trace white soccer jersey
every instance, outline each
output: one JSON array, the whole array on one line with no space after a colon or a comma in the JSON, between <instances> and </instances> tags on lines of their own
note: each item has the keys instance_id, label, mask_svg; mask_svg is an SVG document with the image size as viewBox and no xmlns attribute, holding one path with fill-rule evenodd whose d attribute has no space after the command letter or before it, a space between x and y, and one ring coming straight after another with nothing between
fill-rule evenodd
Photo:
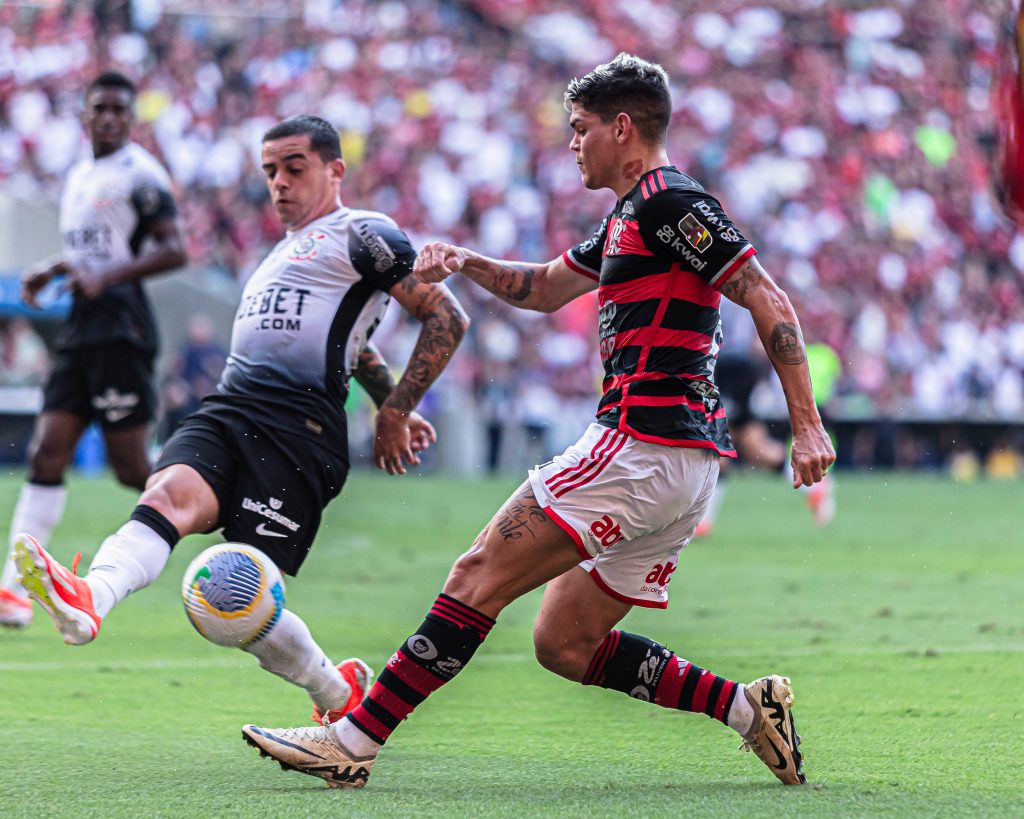
<instances>
[{"instance_id":1,"label":"white soccer jersey","mask_svg":"<svg viewBox=\"0 0 1024 819\"><path fill-rule=\"evenodd\" d=\"M139 254L154 222L175 216L176 211L170 192L170 177L155 158L139 145L129 142L115 152L97 159L91 156L76 163L69 172L61 199L59 221L64 260L74 267L89 270L101 270L129 262ZM58 347L65 349L127 340L148 349L156 349L156 327L141 285L137 280L113 285L91 300L75 299L70 316L58 339Z\"/></svg>"},{"instance_id":2,"label":"white soccer jersey","mask_svg":"<svg viewBox=\"0 0 1024 819\"><path fill-rule=\"evenodd\" d=\"M348 389L348 375L384 313L389 301L388 291L411 271L415 253L408 239L391 218L382 214L342 207L288 235L267 255L245 286L233 327L231 349L217 392L232 404L244 404L270 426L282 426L338 444L345 439L343 407Z\"/></svg>"}]
</instances>

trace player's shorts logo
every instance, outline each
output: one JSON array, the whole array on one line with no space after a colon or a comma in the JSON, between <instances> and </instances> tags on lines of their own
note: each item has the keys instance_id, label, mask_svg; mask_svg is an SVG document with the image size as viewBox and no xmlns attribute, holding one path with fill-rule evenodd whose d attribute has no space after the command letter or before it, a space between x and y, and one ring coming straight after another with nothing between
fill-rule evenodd
<instances>
[{"instance_id":1,"label":"player's shorts logo","mask_svg":"<svg viewBox=\"0 0 1024 819\"><path fill-rule=\"evenodd\" d=\"M624 538L624 536L620 527L609 515L605 515L592 523L589 530L591 534L600 545L600 552L608 549Z\"/></svg>"},{"instance_id":2,"label":"player's shorts logo","mask_svg":"<svg viewBox=\"0 0 1024 819\"><path fill-rule=\"evenodd\" d=\"M671 577L678 566L674 563L670 561L664 564L656 564L648 574L645 579L645 583L663 588L671 581Z\"/></svg>"},{"instance_id":3,"label":"player's shorts logo","mask_svg":"<svg viewBox=\"0 0 1024 819\"><path fill-rule=\"evenodd\" d=\"M128 417L134 411L140 400L137 393L122 393L114 388L108 388L103 394L92 397L91 402L94 408L104 413L104 417L107 423L115 423Z\"/></svg>"},{"instance_id":4,"label":"player's shorts logo","mask_svg":"<svg viewBox=\"0 0 1024 819\"><path fill-rule=\"evenodd\" d=\"M678 226L683 236L690 245L700 253L704 253L713 243L713 238L709 230L701 224L697 218L691 213L687 213L680 221Z\"/></svg>"}]
</instances>

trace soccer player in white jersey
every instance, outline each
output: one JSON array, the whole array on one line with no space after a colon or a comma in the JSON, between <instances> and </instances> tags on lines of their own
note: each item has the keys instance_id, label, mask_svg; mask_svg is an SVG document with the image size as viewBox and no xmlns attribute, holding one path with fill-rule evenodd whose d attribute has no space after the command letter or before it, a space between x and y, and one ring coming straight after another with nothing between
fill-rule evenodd
<instances>
[{"instance_id":1,"label":"soccer player in white jersey","mask_svg":"<svg viewBox=\"0 0 1024 819\"><path fill-rule=\"evenodd\" d=\"M537 658L544 667L570 680L607 688L666 708L705 714L736 731L779 780L790 785L804 782L789 679L771 674L745 685L701 668L654 640L616 628L633 606L667 607L669 581L713 491L720 456L735 455L714 380L715 357L722 341L718 308L722 295L749 309L785 391L793 430L794 486L819 482L836 457L813 400L800 325L789 301L756 260L754 249L702 185L669 164L665 140L672 109L667 76L661 67L624 53L570 84L565 95L573 150L586 189L613 189L619 201L594 235L546 264L504 262L438 241L422 248L414 270L426 280L439 281L458 271L515 307L550 312L588 291L598 289L598 327L606 381L594 424L566 452L535 468L453 566L443 590L418 628L398 647L364 701L338 722L315 728L269 729L245 725L242 736L283 765L325 779L331 787L363 787L381 748L406 717L468 664L506 605L546 582L547 586L533 632Z\"/></svg>"},{"instance_id":2,"label":"soccer player in white jersey","mask_svg":"<svg viewBox=\"0 0 1024 819\"><path fill-rule=\"evenodd\" d=\"M83 433L91 421L101 425L108 458L118 482L141 490L151 467L147 451L156 404L152 370L157 348L157 328L140 280L182 266L186 261L168 174L153 156L129 139L135 94L133 84L120 73L106 72L88 86L83 119L91 141L91 155L71 167L61 199L59 221L63 249L59 259L47 261L27 271L22 281L24 302L37 307L37 293L52 280L61 278L74 297L70 314L58 336L53 370L44 391L44 401L29 448L29 473L15 508L9 537L28 529L45 545L62 518L66 497L63 477ZM0 625L21 626L31 621L32 607L15 577L13 562L5 560L0 582Z\"/></svg>"},{"instance_id":3,"label":"soccer player in white jersey","mask_svg":"<svg viewBox=\"0 0 1024 819\"><path fill-rule=\"evenodd\" d=\"M460 343L469 323L461 307L444 285L424 283L411 273L416 253L400 228L387 215L344 207L338 194L345 170L337 131L323 119L303 115L280 122L263 136L262 161L273 206L288 232L247 281L234 323L230 353L216 392L175 431L163 450L129 521L101 544L87 575L81 579L57 563L29 533L20 535L14 548L23 584L49 614L67 643L82 644L94 640L104 617L130 593L147 586L161 573L178 538L223 527L225 539L259 547L287 574L296 574L313 542L325 506L341 489L349 468L344 406L350 373L361 368L361 382L383 399L377 415L374 457L378 467L400 475L434 435L429 425L413 410ZM316 718L336 719L363 697L372 672L356 658L333 666L296 613L286 610L268 633L243 649L256 656L265 669L305 689L313 701ZM366 345L392 297L422 324L419 337L397 386L387 383L387 368L374 363Z\"/></svg>"}]
</instances>

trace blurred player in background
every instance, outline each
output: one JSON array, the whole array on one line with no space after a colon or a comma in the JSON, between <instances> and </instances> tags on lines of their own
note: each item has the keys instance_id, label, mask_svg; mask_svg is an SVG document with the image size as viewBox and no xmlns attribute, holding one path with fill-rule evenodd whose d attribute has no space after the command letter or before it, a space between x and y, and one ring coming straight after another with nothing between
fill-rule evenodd
<instances>
[{"instance_id":1,"label":"blurred player in background","mask_svg":"<svg viewBox=\"0 0 1024 819\"><path fill-rule=\"evenodd\" d=\"M16 538L15 553L26 589L47 611L68 644L83 644L95 639L103 619L125 596L150 584L160 574L180 537L222 528L225 539L258 547L286 574L296 575L314 540L325 505L341 491L349 469L345 407L349 375L353 373L379 405L374 452L376 466L399 475L435 437L432 427L413 410L461 342L469 322L458 303L443 285L424 283L411 273L416 254L406 236L387 215L348 208L341 203L340 186L345 170L337 130L321 118L297 115L271 128L263 137L262 162L274 208L288 232L246 283L234 324L229 356L217 390L168 440L129 521L102 543L85 578L79 578L57 563L29 533ZM338 716L361 699L372 673L364 662L355 659L333 666L296 613L286 610L265 636L244 647L265 669L307 690L318 716ZM386 311L390 295L422 324L418 340L398 385L392 383L389 369L367 342Z\"/></svg>"},{"instance_id":2,"label":"blurred player in background","mask_svg":"<svg viewBox=\"0 0 1024 819\"><path fill-rule=\"evenodd\" d=\"M715 355L721 342L718 306L722 294L749 309L786 394L793 434L794 486L818 483L836 457L814 403L799 324L788 299L754 258L755 250L700 184L669 164L665 141L672 109L667 76L660 66L623 54L570 84L564 100L570 109L571 144L586 189L613 189L619 201L591 238L544 265L498 261L446 243L427 244L414 268L424 280L439 281L458 271L515 307L552 312L586 292L598 289L600 346L606 375L596 422L563 454L535 468L456 564L424 622L395 652L365 700L341 721L316 728L286 729L242 728L245 739L285 765L325 779L333 787L363 787L379 750L405 717L467 665L507 604L547 582L534 633L536 656L544 667L573 681L605 687L668 708L707 714L736 730L779 779L789 785L804 782L788 679L769 675L745 686L700 668L655 641L614 628L633 606L666 608L669 580L714 490L721 455L735 455L714 378Z\"/></svg>"},{"instance_id":3,"label":"blurred player in background","mask_svg":"<svg viewBox=\"0 0 1024 819\"><path fill-rule=\"evenodd\" d=\"M73 294L72 310L57 338L56 356L29 448L29 474L15 507L9 536L29 530L45 545L62 518L66 499L64 475L82 435L92 421L103 430L108 460L119 483L142 490L151 466L147 452L157 402L153 380L158 330L140 280L185 265L186 256L177 223L169 176L153 156L130 140L135 92L132 82L117 72L105 72L88 86L83 119L92 144L92 155L70 169L61 201L59 220L63 250L60 258L28 270L22 281L24 302L36 308L38 292L56 278ZM16 579L12 561L5 559L0 585L0 625L26 625L32 618L32 607Z\"/></svg>"},{"instance_id":4,"label":"blurred player in background","mask_svg":"<svg viewBox=\"0 0 1024 819\"><path fill-rule=\"evenodd\" d=\"M787 479L793 478L785 444L772 436L767 424L757 416L751 403L753 393L764 373L765 355L755 327L748 311L726 298L720 305L724 340L715 368L715 382L728 415L730 432L736 448L739 461L754 468L777 472L784 471ZM829 345L821 343L807 344L808 368L811 376L815 399L821 413L831 398L841 369L838 357ZM836 506L833 480L827 473L820 482L800 488L817 525L826 525L834 518ZM711 535L727 493L728 477L732 467L728 459L722 462L716 489L703 519L695 531L695 538Z\"/></svg>"},{"instance_id":5,"label":"blurred player in background","mask_svg":"<svg viewBox=\"0 0 1024 819\"><path fill-rule=\"evenodd\" d=\"M994 192L1005 213L1020 225L1024 225L1024 58L1024 6L1017 0L1011 0L1001 41L993 88L993 106L997 127L997 154L992 174Z\"/></svg>"}]
</instances>

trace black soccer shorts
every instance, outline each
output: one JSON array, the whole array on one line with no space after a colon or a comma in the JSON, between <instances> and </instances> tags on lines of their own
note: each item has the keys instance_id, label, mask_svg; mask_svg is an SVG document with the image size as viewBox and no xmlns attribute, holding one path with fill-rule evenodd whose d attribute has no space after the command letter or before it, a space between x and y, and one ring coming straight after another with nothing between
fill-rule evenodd
<instances>
[{"instance_id":1,"label":"black soccer shorts","mask_svg":"<svg viewBox=\"0 0 1024 819\"><path fill-rule=\"evenodd\" d=\"M330 452L304 437L256 423L240 410L207 403L179 426L165 446L153 469L154 473L174 464L185 464L195 469L212 488L220 504L220 517L211 530L222 527L226 541L249 544L265 552L285 574L295 575L309 552L320 524L323 509L341 490L348 473L347 454Z\"/></svg>"},{"instance_id":2,"label":"black soccer shorts","mask_svg":"<svg viewBox=\"0 0 1024 819\"><path fill-rule=\"evenodd\" d=\"M149 423L154 419L157 402L153 383L154 355L128 343L120 342L107 345L62 351L56 354L52 373L44 389L43 411L66 411L98 423L105 429L125 429Z\"/></svg>"}]
</instances>

